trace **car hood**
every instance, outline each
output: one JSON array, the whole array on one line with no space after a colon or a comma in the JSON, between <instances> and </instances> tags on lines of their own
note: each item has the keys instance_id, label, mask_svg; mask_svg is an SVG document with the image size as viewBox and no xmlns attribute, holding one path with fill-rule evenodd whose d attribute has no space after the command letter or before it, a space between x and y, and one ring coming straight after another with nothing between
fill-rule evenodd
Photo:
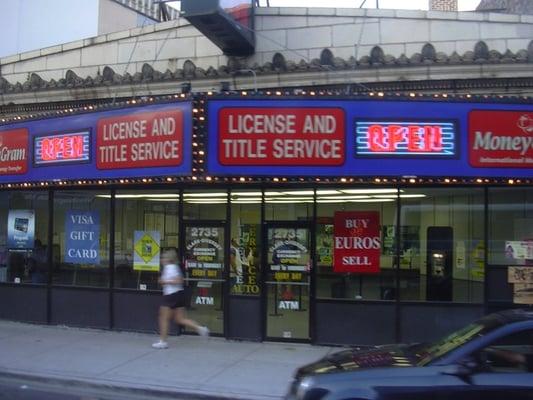
<instances>
[{"instance_id":1,"label":"car hood","mask_svg":"<svg viewBox=\"0 0 533 400\"><path fill-rule=\"evenodd\" d=\"M336 372L363 370L373 368L396 367L409 367L416 366L417 359L411 345L387 345L362 349L360 348L354 348L345 350L331 354L315 362L299 368L296 374L297 377L303 376Z\"/></svg>"}]
</instances>

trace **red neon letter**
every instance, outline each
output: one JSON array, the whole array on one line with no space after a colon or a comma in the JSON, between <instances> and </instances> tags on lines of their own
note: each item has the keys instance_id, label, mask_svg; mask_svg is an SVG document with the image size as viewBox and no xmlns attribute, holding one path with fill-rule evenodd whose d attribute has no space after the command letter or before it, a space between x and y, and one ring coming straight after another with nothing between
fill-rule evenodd
<instances>
[{"instance_id":1,"label":"red neon letter","mask_svg":"<svg viewBox=\"0 0 533 400\"><path fill-rule=\"evenodd\" d=\"M411 152L419 152L420 150L420 128L417 126L409 126L408 129L408 151Z\"/></svg>"},{"instance_id":2,"label":"red neon letter","mask_svg":"<svg viewBox=\"0 0 533 400\"><path fill-rule=\"evenodd\" d=\"M441 127L437 126L425 126L425 134L427 137L426 142L430 148L429 151L438 152L442 151L442 132Z\"/></svg>"},{"instance_id":3,"label":"red neon letter","mask_svg":"<svg viewBox=\"0 0 533 400\"><path fill-rule=\"evenodd\" d=\"M405 140L403 127L396 125L391 125L389 126L388 127L388 133L389 151L394 152L395 152L397 148L397 144Z\"/></svg>"},{"instance_id":4,"label":"red neon letter","mask_svg":"<svg viewBox=\"0 0 533 400\"><path fill-rule=\"evenodd\" d=\"M370 150L378 152L386 149L384 142L383 128L379 125L371 125L368 129L368 139Z\"/></svg>"}]
</instances>

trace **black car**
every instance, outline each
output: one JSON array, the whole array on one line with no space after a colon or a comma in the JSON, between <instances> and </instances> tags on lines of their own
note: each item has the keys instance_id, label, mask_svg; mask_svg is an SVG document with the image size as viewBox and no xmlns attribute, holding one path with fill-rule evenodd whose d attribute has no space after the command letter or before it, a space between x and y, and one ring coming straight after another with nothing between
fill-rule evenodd
<instances>
[{"instance_id":1,"label":"black car","mask_svg":"<svg viewBox=\"0 0 533 400\"><path fill-rule=\"evenodd\" d=\"M424 399L439 400L450 399L455 400L472 399L495 400L533 399L533 309L505 311L489 315L434 343L428 344L378 346L366 349L355 348L338 352L298 369L286 397L287 400L363 400L378 399L411 400Z\"/></svg>"}]
</instances>

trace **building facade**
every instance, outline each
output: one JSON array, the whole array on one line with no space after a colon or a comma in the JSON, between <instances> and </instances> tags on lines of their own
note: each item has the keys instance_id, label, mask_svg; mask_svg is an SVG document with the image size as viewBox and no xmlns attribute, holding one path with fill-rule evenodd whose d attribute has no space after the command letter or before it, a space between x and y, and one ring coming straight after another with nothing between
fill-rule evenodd
<instances>
[{"instance_id":1,"label":"building facade","mask_svg":"<svg viewBox=\"0 0 533 400\"><path fill-rule=\"evenodd\" d=\"M266 62L250 69L223 55L210 56L194 28L179 21L79 44L53 55L41 54L39 60L62 59L106 47L110 58L99 81L78 78L81 66L71 66L65 79L59 69L37 72L37 62L28 84L13 83L17 68L30 67L23 55L11 60L14 79L3 71L0 176L0 318L44 323L153 332L161 293L157 282L161 249L177 247L187 283L192 287L191 315L218 335L232 339L303 341L324 344L370 344L400 341L427 341L491 311L530 304L527 287L508 278L510 268L532 268L533 164L532 126L531 75L529 52L489 64L486 43L475 36L471 62L438 63L432 42L423 45L422 55L403 65L382 53L397 48L393 44L376 46L361 24L379 23L374 32L383 42L396 40L383 28L395 18L436 40L441 23L484 30L502 23L519 37L532 23L520 15L513 24L472 14L466 16L377 10L360 20L356 10L259 10L256 25L262 35L283 35L286 49L268 48L264 40L249 61L262 60ZM157 73L156 61L131 59L141 70L130 78L112 50L129 43L137 49L164 48L164 42L185 53L191 48L177 45L188 31L193 37L196 58L183 61L183 69L164 78ZM369 56L356 57L353 69L338 54L358 49L340 40L361 31L360 46L368 40ZM330 38L310 40L316 48L298 49L297 35L319 35L326 28ZM504 81L520 94L515 96L489 95ZM526 48L531 38L508 38L499 45ZM320 60L294 64L291 58L303 52ZM217 94L209 91L223 79L230 80L229 90ZM214 61L232 66L202 69ZM392 75L413 76L413 80L394 81ZM468 46L459 37L448 46Z\"/></svg>"}]
</instances>

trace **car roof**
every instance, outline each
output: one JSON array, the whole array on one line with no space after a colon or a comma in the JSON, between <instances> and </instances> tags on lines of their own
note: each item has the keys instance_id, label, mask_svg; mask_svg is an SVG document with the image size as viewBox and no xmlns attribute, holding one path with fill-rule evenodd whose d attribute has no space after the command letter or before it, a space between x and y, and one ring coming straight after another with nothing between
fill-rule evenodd
<instances>
[{"instance_id":1,"label":"car roof","mask_svg":"<svg viewBox=\"0 0 533 400\"><path fill-rule=\"evenodd\" d=\"M511 323L525 321L533 321L533 308L529 309L514 309L502 311L487 315L478 321L486 325L505 325Z\"/></svg>"}]
</instances>

